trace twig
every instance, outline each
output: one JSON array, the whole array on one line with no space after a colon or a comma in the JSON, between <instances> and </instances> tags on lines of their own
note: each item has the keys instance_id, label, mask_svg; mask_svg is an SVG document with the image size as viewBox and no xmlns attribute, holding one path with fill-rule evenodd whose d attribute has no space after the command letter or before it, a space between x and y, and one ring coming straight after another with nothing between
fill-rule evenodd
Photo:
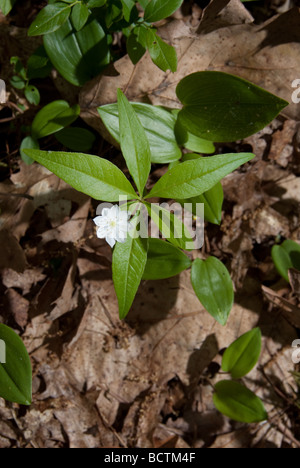
<instances>
[{"instance_id":1,"label":"twig","mask_svg":"<svg viewBox=\"0 0 300 468\"><path fill-rule=\"evenodd\" d=\"M0 196L13 197L21 198L25 198L32 201L35 199L32 196L25 194L8 193L4 193L0 192Z\"/></svg>"}]
</instances>

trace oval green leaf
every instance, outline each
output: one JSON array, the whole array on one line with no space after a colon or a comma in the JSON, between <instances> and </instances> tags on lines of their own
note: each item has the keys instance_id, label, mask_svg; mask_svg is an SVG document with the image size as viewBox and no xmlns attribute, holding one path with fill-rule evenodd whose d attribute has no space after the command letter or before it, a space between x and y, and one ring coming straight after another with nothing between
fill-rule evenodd
<instances>
[{"instance_id":1,"label":"oval green leaf","mask_svg":"<svg viewBox=\"0 0 300 468\"><path fill-rule=\"evenodd\" d=\"M228 318L233 305L234 297L233 284L229 273L227 269L221 261L214 257L210 257L205 260L197 259L193 262L191 276L192 285L199 300L205 309L223 326L227 323Z\"/></svg>"},{"instance_id":2,"label":"oval green leaf","mask_svg":"<svg viewBox=\"0 0 300 468\"><path fill-rule=\"evenodd\" d=\"M90 8L99 8L105 5L107 1L108 0L88 0L87 2L87 6Z\"/></svg>"},{"instance_id":3,"label":"oval green leaf","mask_svg":"<svg viewBox=\"0 0 300 468\"><path fill-rule=\"evenodd\" d=\"M253 423L266 420L268 417L267 413L261 400L252 392L238 382L230 381L220 381L215 386L215 392L213 396L213 402L218 411L233 420L246 423Z\"/></svg>"},{"instance_id":4,"label":"oval green leaf","mask_svg":"<svg viewBox=\"0 0 300 468\"><path fill-rule=\"evenodd\" d=\"M132 23L134 21L131 21L132 15L133 14L135 14L137 19L138 19L138 13L135 7L135 0L121 0L123 9L123 14L124 18L128 23Z\"/></svg>"},{"instance_id":5,"label":"oval green leaf","mask_svg":"<svg viewBox=\"0 0 300 468\"><path fill-rule=\"evenodd\" d=\"M240 379L250 372L256 364L259 358L261 350L261 332L259 328L256 328L244 334L232 343L226 350L223 356L222 363L222 370L225 372L229 372L234 379Z\"/></svg>"},{"instance_id":6,"label":"oval green leaf","mask_svg":"<svg viewBox=\"0 0 300 468\"><path fill-rule=\"evenodd\" d=\"M184 0L167 0L169 1L161 0L151 0L147 5L145 9L144 20L151 23L159 21L168 17L174 13L182 4Z\"/></svg>"},{"instance_id":7,"label":"oval green leaf","mask_svg":"<svg viewBox=\"0 0 300 468\"><path fill-rule=\"evenodd\" d=\"M47 5L42 9L33 22L30 27L28 31L28 36L36 36L51 33L55 31L61 27L67 20L70 15L71 11L71 7L65 3L59 2Z\"/></svg>"},{"instance_id":8,"label":"oval green leaf","mask_svg":"<svg viewBox=\"0 0 300 468\"><path fill-rule=\"evenodd\" d=\"M80 113L80 107L77 105L70 107L68 103L62 100L58 100L50 103L40 110L35 117L32 124L32 134L35 139L39 139L47 136L57 132L74 122L78 117Z\"/></svg>"},{"instance_id":9,"label":"oval green leaf","mask_svg":"<svg viewBox=\"0 0 300 468\"><path fill-rule=\"evenodd\" d=\"M27 64L28 69L27 70L29 80L40 78L45 78L51 73L52 65L43 46L40 46L29 58Z\"/></svg>"},{"instance_id":10,"label":"oval green leaf","mask_svg":"<svg viewBox=\"0 0 300 468\"><path fill-rule=\"evenodd\" d=\"M89 151L92 147L96 139L95 135L90 131L86 129L78 127L70 127L62 130L55 134L58 141L68 148L72 150L80 152Z\"/></svg>"},{"instance_id":11,"label":"oval green leaf","mask_svg":"<svg viewBox=\"0 0 300 468\"><path fill-rule=\"evenodd\" d=\"M85 4L81 3L78 3L72 7L71 19L76 31L80 31L83 28L87 21L90 13L89 9Z\"/></svg>"},{"instance_id":12,"label":"oval green leaf","mask_svg":"<svg viewBox=\"0 0 300 468\"><path fill-rule=\"evenodd\" d=\"M147 198L156 197L175 199L186 199L198 196L210 189L214 186L224 177L235 170L239 166L253 159L255 155L248 153L240 153L236 154L227 154L208 157L203 157L198 159L187 161L171 169L160 179L147 196Z\"/></svg>"},{"instance_id":13,"label":"oval green leaf","mask_svg":"<svg viewBox=\"0 0 300 468\"><path fill-rule=\"evenodd\" d=\"M24 89L26 85L26 84L23 78L22 77L14 75L10 80L11 85L15 88L18 89Z\"/></svg>"},{"instance_id":14,"label":"oval green leaf","mask_svg":"<svg viewBox=\"0 0 300 468\"><path fill-rule=\"evenodd\" d=\"M22 340L15 332L8 327L0 323L0 396L8 401L18 403L27 406L31 404L32 394L32 372L30 359Z\"/></svg>"},{"instance_id":15,"label":"oval green leaf","mask_svg":"<svg viewBox=\"0 0 300 468\"><path fill-rule=\"evenodd\" d=\"M155 65L165 72L170 69L174 74L177 69L177 54L175 48L162 40L156 33L154 29L147 29L147 47L149 51L151 58Z\"/></svg>"},{"instance_id":16,"label":"oval green leaf","mask_svg":"<svg viewBox=\"0 0 300 468\"><path fill-rule=\"evenodd\" d=\"M174 128L176 138L178 145L182 146L191 151L198 153L207 154L211 154L215 152L215 148L214 144L210 141L199 137L194 135L185 128L177 118L180 111L176 109L172 111L172 114L176 116L176 120L175 129Z\"/></svg>"},{"instance_id":17,"label":"oval green leaf","mask_svg":"<svg viewBox=\"0 0 300 468\"><path fill-rule=\"evenodd\" d=\"M175 126L176 137L178 144L191 151L204 154L211 154L215 152L215 148L214 144L210 141L198 137L187 131L183 132L179 134ZM178 124L177 127L178 129Z\"/></svg>"},{"instance_id":18,"label":"oval green leaf","mask_svg":"<svg viewBox=\"0 0 300 468\"><path fill-rule=\"evenodd\" d=\"M146 48L139 42L137 32L136 34L137 27L136 30L131 31L127 39L126 48L127 46L127 52L133 64L136 65L146 52Z\"/></svg>"},{"instance_id":19,"label":"oval green leaf","mask_svg":"<svg viewBox=\"0 0 300 468\"><path fill-rule=\"evenodd\" d=\"M34 161L34 160L25 154L24 150L27 149L35 149L39 150L40 149L39 144L37 140L30 136L28 136L23 139L20 146L20 153L22 160L26 163L24 164L31 165Z\"/></svg>"},{"instance_id":20,"label":"oval green leaf","mask_svg":"<svg viewBox=\"0 0 300 468\"><path fill-rule=\"evenodd\" d=\"M182 154L177 142L174 134L175 118L171 113L162 108L142 103L131 103L145 131L150 146L151 156L151 162L161 164L169 163L180 159ZM119 117L117 104L109 104L98 108L101 119L112 136L118 143L120 142L119 125Z\"/></svg>"},{"instance_id":21,"label":"oval green leaf","mask_svg":"<svg viewBox=\"0 0 300 468\"><path fill-rule=\"evenodd\" d=\"M91 79L101 73L105 67L110 61L110 53L106 35L103 29L97 20L90 17L85 26L79 31L75 31L69 18L64 25L55 32L44 36L44 45L47 53L53 65L65 79L76 86L82 86Z\"/></svg>"},{"instance_id":22,"label":"oval green leaf","mask_svg":"<svg viewBox=\"0 0 300 468\"><path fill-rule=\"evenodd\" d=\"M29 103L37 106L40 102L40 95L39 91L35 86L31 85L27 85L25 88L24 93L26 98Z\"/></svg>"},{"instance_id":23,"label":"oval green leaf","mask_svg":"<svg viewBox=\"0 0 300 468\"><path fill-rule=\"evenodd\" d=\"M97 156L79 153L51 152L41 151L30 149L24 151L26 155L38 162L44 166L63 180L77 190L90 196L95 199L110 202L114 202L119 201L121 195L131 199L137 199L136 194L132 186L120 169L110 162Z\"/></svg>"},{"instance_id":24,"label":"oval green leaf","mask_svg":"<svg viewBox=\"0 0 300 468\"><path fill-rule=\"evenodd\" d=\"M257 132L263 128L273 120L289 103L246 80L227 73L212 71L194 73L181 80L176 90L177 96L184 106L177 117L185 128L201 138L217 142L234 141L244 138Z\"/></svg>"},{"instance_id":25,"label":"oval green leaf","mask_svg":"<svg viewBox=\"0 0 300 468\"><path fill-rule=\"evenodd\" d=\"M145 280L158 280L170 278L176 276L186 269L190 268L192 263L189 257L183 253L180 249L169 243L160 239L150 238L148 242L148 256L143 278Z\"/></svg>"},{"instance_id":26,"label":"oval green leaf","mask_svg":"<svg viewBox=\"0 0 300 468\"><path fill-rule=\"evenodd\" d=\"M0 0L0 8L2 12L5 16L11 11L16 1L17 0Z\"/></svg>"},{"instance_id":27,"label":"oval green leaf","mask_svg":"<svg viewBox=\"0 0 300 468\"><path fill-rule=\"evenodd\" d=\"M294 268L300 272L300 245L292 240L285 240L280 246L276 245L272 247L272 258L277 270L282 277L289 283L289 279L288 270Z\"/></svg>"}]
</instances>

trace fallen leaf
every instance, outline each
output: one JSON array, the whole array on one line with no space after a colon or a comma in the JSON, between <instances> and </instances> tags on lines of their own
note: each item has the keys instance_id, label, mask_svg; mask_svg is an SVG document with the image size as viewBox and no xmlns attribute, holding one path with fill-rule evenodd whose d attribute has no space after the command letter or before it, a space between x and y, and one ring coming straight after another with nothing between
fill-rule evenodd
<instances>
[{"instance_id":1,"label":"fallen leaf","mask_svg":"<svg viewBox=\"0 0 300 468\"><path fill-rule=\"evenodd\" d=\"M4 285L8 288L17 288L22 290L23 296L27 295L30 291L32 287L36 285L39 282L45 280L46 276L43 272L43 268L26 269L23 273L19 273L9 268L2 270L2 281Z\"/></svg>"},{"instance_id":2,"label":"fallen leaf","mask_svg":"<svg viewBox=\"0 0 300 468\"><path fill-rule=\"evenodd\" d=\"M10 232L5 230L0 230L0 245L3 246L0 258L0 271L3 269L8 268L12 269L18 272L22 272L26 269L27 263L25 254L23 250L17 240Z\"/></svg>"},{"instance_id":3,"label":"fallen leaf","mask_svg":"<svg viewBox=\"0 0 300 468\"><path fill-rule=\"evenodd\" d=\"M297 122L292 120L288 120L284 122L282 130L278 130L273 134L271 146L269 154L269 159L276 161L279 165L283 167L287 167L289 162L291 159L294 150L293 145L293 138L295 134L297 126Z\"/></svg>"},{"instance_id":4,"label":"fallen leaf","mask_svg":"<svg viewBox=\"0 0 300 468\"><path fill-rule=\"evenodd\" d=\"M7 312L11 314L18 325L23 328L27 325L28 319L29 301L23 297L17 292L13 289L8 289L5 296L6 302Z\"/></svg>"},{"instance_id":5,"label":"fallen leaf","mask_svg":"<svg viewBox=\"0 0 300 468\"><path fill-rule=\"evenodd\" d=\"M54 240L65 243L75 243L79 241L82 237L85 231L86 224L89 211L90 207L90 198L80 193L80 198L79 207L70 220L55 228L49 231L45 231L42 235L42 245Z\"/></svg>"},{"instance_id":6,"label":"fallen leaf","mask_svg":"<svg viewBox=\"0 0 300 468\"><path fill-rule=\"evenodd\" d=\"M296 328L300 328L300 308L288 300L283 297L275 291L265 286L262 286L262 291L271 302L275 305L281 309L283 315L286 319L290 323Z\"/></svg>"},{"instance_id":7,"label":"fallen leaf","mask_svg":"<svg viewBox=\"0 0 300 468\"><path fill-rule=\"evenodd\" d=\"M78 299L74 293L76 272L77 272L77 267L76 263L77 259L77 253L73 251L73 260L70 269L66 278L64 286L62 291L59 297L55 301L55 308L52 310L49 318L52 320L55 320L60 317L66 313L76 309L78 303Z\"/></svg>"}]
</instances>

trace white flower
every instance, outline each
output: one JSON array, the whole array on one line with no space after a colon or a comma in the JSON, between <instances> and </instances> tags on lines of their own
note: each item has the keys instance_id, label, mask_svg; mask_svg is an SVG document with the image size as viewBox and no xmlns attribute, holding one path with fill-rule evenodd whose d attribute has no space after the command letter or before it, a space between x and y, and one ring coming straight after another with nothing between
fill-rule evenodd
<instances>
[{"instance_id":1,"label":"white flower","mask_svg":"<svg viewBox=\"0 0 300 468\"><path fill-rule=\"evenodd\" d=\"M128 233L131 227L129 220L130 214L125 211L121 211L117 205L115 205L111 208L103 208L102 215L95 218L94 222L98 228L97 231L97 237L101 239L105 239L109 245L113 248L117 242L125 243Z\"/></svg>"}]
</instances>

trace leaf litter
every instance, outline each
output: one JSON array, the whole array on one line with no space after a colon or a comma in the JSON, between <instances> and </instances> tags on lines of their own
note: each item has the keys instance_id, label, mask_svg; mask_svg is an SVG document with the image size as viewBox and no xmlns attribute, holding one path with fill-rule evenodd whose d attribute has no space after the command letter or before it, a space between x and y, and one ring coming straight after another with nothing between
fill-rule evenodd
<instances>
[{"instance_id":1,"label":"leaf litter","mask_svg":"<svg viewBox=\"0 0 300 468\"><path fill-rule=\"evenodd\" d=\"M298 128L299 106L289 105L286 118L280 117L264 130L240 142L229 144L230 148L239 151L248 147L258 156L246 169L226 177L223 183L225 199L221 229L207 224L203 251L192 255L212 254L222 259L231 272L236 288L235 304L226 327L222 327L202 308L191 289L188 271L170 280L142 283L132 310L125 321L119 321L118 308L111 277L111 252L105 242L96 238L92 220L97 205L36 164L29 168L20 162L19 169L2 183L0 238L3 246L0 259L1 281L0 320L11 325L21 334L33 361L33 405L25 410L0 400L0 447L82 448L113 447L199 448L204 447L299 447L299 413L295 380L290 372L298 369L291 361L291 346L299 328L299 278L293 274L293 292L277 275L270 256L271 246L280 238L300 239L299 222L300 141ZM117 87L124 88L129 99L176 107L175 86L186 73L202 70L221 70L241 75L290 101L290 82L298 74L299 40L299 9L284 13L259 26L255 25L249 13L239 1L213 0L199 18L178 18L161 26L160 34L177 48L180 61L179 73L173 75L155 70L147 56L134 68L126 56L114 64L111 70L89 83L81 93L82 116L103 134L95 107L115 101ZM213 408L211 383L218 382L223 350L235 339L256 326L260 326L263 334L263 348L259 364L246 378L247 385L261 397L270 415L269 421L262 424L246 425L229 421Z\"/></svg>"}]
</instances>

